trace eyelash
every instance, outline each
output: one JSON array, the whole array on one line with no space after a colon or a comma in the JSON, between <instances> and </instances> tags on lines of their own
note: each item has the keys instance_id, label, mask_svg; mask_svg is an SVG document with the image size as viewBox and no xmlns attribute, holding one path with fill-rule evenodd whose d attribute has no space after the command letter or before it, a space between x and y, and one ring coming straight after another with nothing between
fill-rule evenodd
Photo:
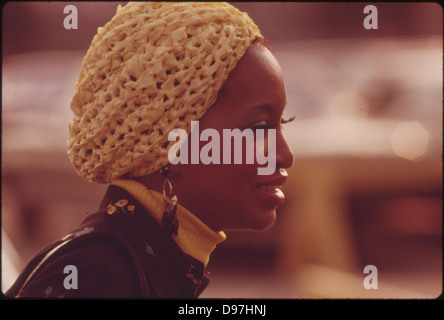
<instances>
[{"instance_id":1,"label":"eyelash","mask_svg":"<svg viewBox=\"0 0 444 320\"><path fill-rule=\"evenodd\" d=\"M293 121L295 118L295 116L293 116L288 119L289 120L285 119L281 118L280 124L281 123L282 124L286 124Z\"/></svg>"}]
</instances>

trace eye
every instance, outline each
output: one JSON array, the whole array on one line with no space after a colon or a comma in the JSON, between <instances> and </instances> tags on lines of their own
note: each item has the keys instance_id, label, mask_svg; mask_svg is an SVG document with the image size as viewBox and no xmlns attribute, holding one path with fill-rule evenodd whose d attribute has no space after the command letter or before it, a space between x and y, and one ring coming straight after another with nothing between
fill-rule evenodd
<instances>
[{"instance_id":1,"label":"eye","mask_svg":"<svg viewBox=\"0 0 444 320\"><path fill-rule=\"evenodd\" d=\"M249 124L249 128L254 130L259 129L266 129L270 127L269 122L265 120L263 120L255 122L250 125Z\"/></svg>"}]
</instances>

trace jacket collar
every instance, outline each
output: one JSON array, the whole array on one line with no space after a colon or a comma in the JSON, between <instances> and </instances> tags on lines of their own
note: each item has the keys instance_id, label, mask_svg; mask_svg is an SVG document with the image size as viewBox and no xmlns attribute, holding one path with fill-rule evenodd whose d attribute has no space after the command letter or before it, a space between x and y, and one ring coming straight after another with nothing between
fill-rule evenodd
<instances>
[{"instance_id":1,"label":"jacket collar","mask_svg":"<svg viewBox=\"0 0 444 320\"><path fill-rule=\"evenodd\" d=\"M161 298L197 297L205 289L209 282L208 275L202 262L184 253L166 230L162 228L146 209L130 193L119 187L111 185L108 189L100 206L100 211L106 214L106 218L115 222L123 234L134 247L139 256L154 297Z\"/></svg>"}]
</instances>

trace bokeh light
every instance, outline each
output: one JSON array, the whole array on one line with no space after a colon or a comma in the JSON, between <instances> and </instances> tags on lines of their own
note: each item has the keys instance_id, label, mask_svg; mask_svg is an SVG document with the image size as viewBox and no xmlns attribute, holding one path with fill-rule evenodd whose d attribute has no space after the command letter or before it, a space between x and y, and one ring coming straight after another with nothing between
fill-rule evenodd
<instances>
[{"instance_id":1,"label":"bokeh light","mask_svg":"<svg viewBox=\"0 0 444 320\"><path fill-rule=\"evenodd\" d=\"M415 121L407 121L405 122L400 122L395 128L391 134L390 138L394 153L398 156L412 161L416 160L427 153L428 149L429 139L429 132L419 123Z\"/></svg>"}]
</instances>

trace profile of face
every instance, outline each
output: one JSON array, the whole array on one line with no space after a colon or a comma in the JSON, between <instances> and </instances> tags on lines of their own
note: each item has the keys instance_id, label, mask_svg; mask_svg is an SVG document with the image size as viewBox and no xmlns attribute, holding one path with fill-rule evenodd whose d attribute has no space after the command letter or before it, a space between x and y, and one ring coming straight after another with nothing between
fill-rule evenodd
<instances>
[{"instance_id":1,"label":"profile of face","mask_svg":"<svg viewBox=\"0 0 444 320\"><path fill-rule=\"evenodd\" d=\"M258 167L265 167L256 161L252 164L244 161L240 164L184 164L168 165L173 175L170 180L181 205L192 212L211 228L217 231L244 230L265 230L274 224L276 217L276 208L282 205L285 199L280 188L287 178L286 168L292 167L294 158L283 136L281 121L286 102L286 92L282 70L271 52L263 45L255 42L250 46L220 90L217 100L199 121L199 132L209 128L217 130L222 138L224 129L260 129L276 129L276 171L270 175L258 175ZM200 142L202 147L206 142ZM265 142L265 149L269 148Z\"/></svg>"}]
</instances>

